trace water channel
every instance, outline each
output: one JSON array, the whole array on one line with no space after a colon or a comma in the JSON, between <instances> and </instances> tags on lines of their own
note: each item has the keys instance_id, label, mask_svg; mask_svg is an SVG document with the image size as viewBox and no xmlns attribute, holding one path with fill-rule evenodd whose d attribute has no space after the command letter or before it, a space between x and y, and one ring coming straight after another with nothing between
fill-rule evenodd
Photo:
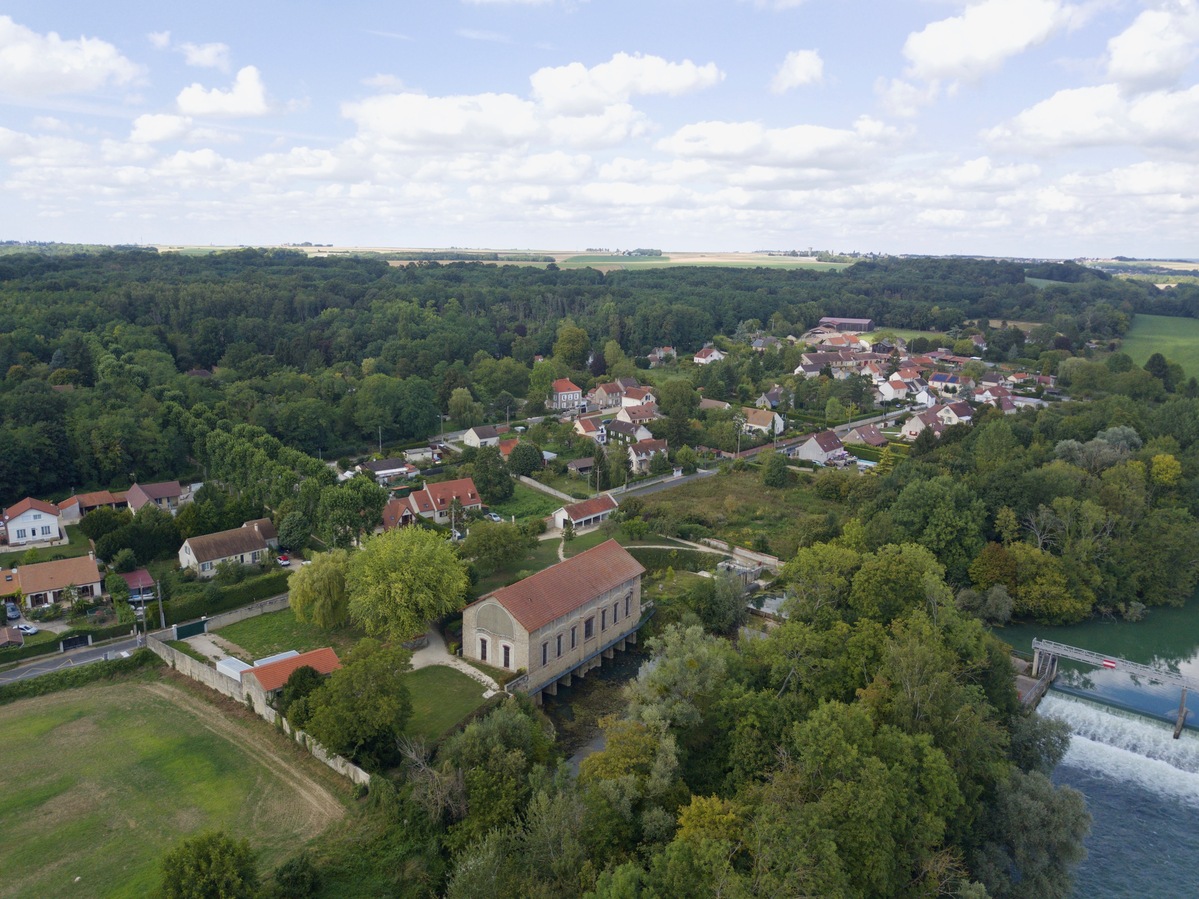
<instances>
[{"instance_id":1,"label":"water channel","mask_svg":"<svg viewBox=\"0 0 1199 899\"><path fill-rule=\"evenodd\" d=\"M1087 843L1088 854L1076 877L1075 897L1178 897L1199 895L1199 696L1188 696L1188 727L1177 741L1172 739L1172 724L1180 698L1179 688L1140 682L1123 672L1088 668L1063 661L1059 681L1041 704L1040 713L1066 719L1074 735L1067 753L1053 779L1083 792L1094 821ZM995 633L1018 650L1030 652L1032 638L1039 637L1199 677L1199 597L1193 597L1185 607L1156 609L1142 622L1091 621L1068 627L1009 626Z\"/></svg>"}]
</instances>

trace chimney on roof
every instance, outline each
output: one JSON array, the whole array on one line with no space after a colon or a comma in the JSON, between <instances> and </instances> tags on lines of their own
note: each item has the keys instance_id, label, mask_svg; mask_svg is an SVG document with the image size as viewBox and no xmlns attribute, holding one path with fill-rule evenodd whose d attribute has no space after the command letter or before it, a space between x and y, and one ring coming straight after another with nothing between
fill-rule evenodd
<instances>
[{"instance_id":1,"label":"chimney on roof","mask_svg":"<svg viewBox=\"0 0 1199 899\"><path fill-rule=\"evenodd\" d=\"M94 562L95 560L95 555L94 551L89 551L88 555L90 559Z\"/></svg>"}]
</instances>

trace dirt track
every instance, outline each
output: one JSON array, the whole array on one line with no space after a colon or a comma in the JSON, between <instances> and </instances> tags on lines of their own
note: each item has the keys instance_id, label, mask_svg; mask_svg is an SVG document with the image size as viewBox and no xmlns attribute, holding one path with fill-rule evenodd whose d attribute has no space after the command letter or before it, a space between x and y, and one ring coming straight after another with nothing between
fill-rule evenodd
<instances>
[{"instance_id":1,"label":"dirt track","mask_svg":"<svg viewBox=\"0 0 1199 899\"><path fill-rule=\"evenodd\" d=\"M248 751L295 793L298 798L294 811L296 824L308 838L320 833L345 814L344 806L326 789L302 771L292 762L279 755L266 737L223 716L218 708L195 698L179 688L161 683L141 684L140 688L152 693L191 713L203 727Z\"/></svg>"}]
</instances>

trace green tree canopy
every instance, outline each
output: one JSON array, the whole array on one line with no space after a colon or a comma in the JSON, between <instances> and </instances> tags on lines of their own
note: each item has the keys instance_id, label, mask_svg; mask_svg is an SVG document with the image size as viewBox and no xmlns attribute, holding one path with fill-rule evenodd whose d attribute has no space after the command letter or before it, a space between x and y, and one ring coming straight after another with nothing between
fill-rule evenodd
<instances>
[{"instance_id":1,"label":"green tree canopy","mask_svg":"<svg viewBox=\"0 0 1199 899\"><path fill-rule=\"evenodd\" d=\"M452 545L437 532L419 527L407 527L393 530L367 540L360 551L352 556L347 577L347 587L350 593L350 618L370 635L396 642L408 640L421 633L430 621L461 609L467 586L467 577L462 563Z\"/></svg>"},{"instance_id":2,"label":"green tree canopy","mask_svg":"<svg viewBox=\"0 0 1199 899\"><path fill-rule=\"evenodd\" d=\"M299 621L313 623L324 629L339 627L347 622L349 617L349 599L346 582L350 564L350 555L346 549L336 549L329 552L316 554L310 563L298 566L288 578L288 588L290 595L290 607Z\"/></svg>"},{"instance_id":3,"label":"green tree canopy","mask_svg":"<svg viewBox=\"0 0 1199 899\"><path fill-rule=\"evenodd\" d=\"M259 878L254 855L247 840L235 840L223 832L210 832L185 840L167 852L162 861L163 878L161 892L164 899L252 899L258 895Z\"/></svg>"}]
</instances>

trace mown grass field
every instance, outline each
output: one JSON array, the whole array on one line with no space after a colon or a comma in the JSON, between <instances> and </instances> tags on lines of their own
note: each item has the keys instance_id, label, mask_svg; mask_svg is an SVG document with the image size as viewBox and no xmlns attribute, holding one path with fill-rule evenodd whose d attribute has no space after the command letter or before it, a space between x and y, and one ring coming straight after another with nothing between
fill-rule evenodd
<instances>
[{"instance_id":1,"label":"mown grass field","mask_svg":"<svg viewBox=\"0 0 1199 899\"><path fill-rule=\"evenodd\" d=\"M47 547L43 546L36 547L37 562L49 561L59 558L73 558L85 555L90 551L90 544L87 537L79 530L77 525L66 525L64 529L69 540L68 544ZM18 567L29 550L29 547L0 554L0 568L7 568Z\"/></svg>"},{"instance_id":2,"label":"mown grass field","mask_svg":"<svg viewBox=\"0 0 1199 899\"><path fill-rule=\"evenodd\" d=\"M1122 351L1128 354L1137 365L1143 365L1153 353L1160 352L1169 360L1182 366L1187 376L1199 376L1199 319L1137 314L1129 331L1123 340Z\"/></svg>"},{"instance_id":3,"label":"mown grass field","mask_svg":"<svg viewBox=\"0 0 1199 899\"><path fill-rule=\"evenodd\" d=\"M514 516L518 521L536 518L546 518L562 505L562 501L518 482L514 484L515 489L512 497L504 502L490 505L490 510L500 515L506 520L510 520Z\"/></svg>"},{"instance_id":4,"label":"mown grass field","mask_svg":"<svg viewBox=\"0 0 1199 899\"><path fill-rule=\"evenodd\" d=\"M484 685L452 668L438 665L412 671L403 677L411 696L413 712L405 730L409 736L422 738L430 742L437 740L483 703Z\"/></svg>"},{"instance_id":5,"label":"mown grass field","mask_svg":"<svg viewBox=\"0 0 1199 899\"><path fill-rule=\"evenodd\" d=\"M348 626L327 631L314 625L298 621L293 611L289 608L240 621L215 631L219 636L243 648L256 659L293 649L302 652L330 646L341 656L350 650L364 635L362 631Z\"/></svg>"},{"instance_id":6,"label":"mown grass field","mask_svg":"<svg viewBox=\"0 0 1199 899\"><path fill-rule=\"evenodd\" d=\"M132 680L77 689L17 702L0 708L5 760L0 776L0 864L5 897L93 896L140 897L156 892L162 853L183 838L207 829L222 829L249 840L260 853L260 868L267 872L344 816L345 806L329 787L336 775L324 776L274 733L246 724L175 686L160 682Z\"/></svg>"}]
</instances>

